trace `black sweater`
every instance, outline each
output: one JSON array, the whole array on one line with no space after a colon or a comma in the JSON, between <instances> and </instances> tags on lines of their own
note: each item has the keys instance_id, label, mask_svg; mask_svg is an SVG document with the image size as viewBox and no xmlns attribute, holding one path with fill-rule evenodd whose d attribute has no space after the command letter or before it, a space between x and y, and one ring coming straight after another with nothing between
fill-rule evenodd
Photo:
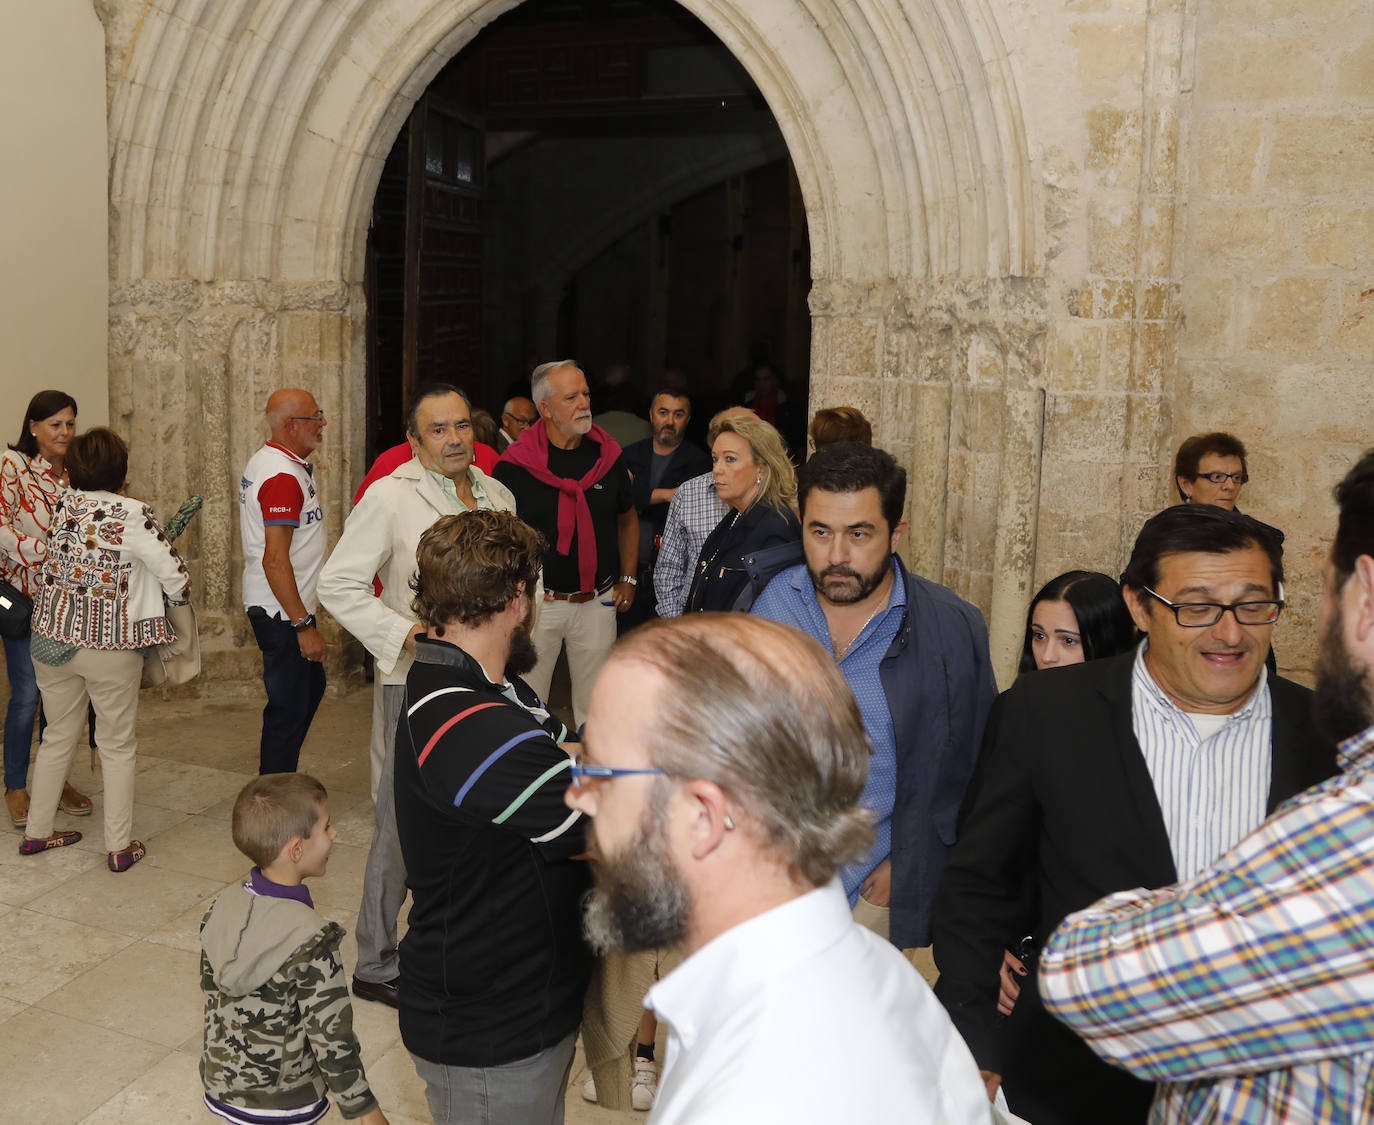
<instances>
[{"instance_id":1,"label":"black sweater","mask_svg":"<svg viewBox=\"0 0 1374 1125\"><path fill-rule=\"evenodd\" d=\"M563 805L570 760L557 742L567 731L545 712L535 693L517 677L507 692L491 683L474 659L453 645L421 636L406 686L407 702L397 730L395 758L396 821L413 902L401 951L400 1028L407 1050L433 1063L480 1068L512 1062L551 1047L577 1029L593 960L581 937L580 901L590 882L586 863L569 858L585 850L585 819Z\"/></svg>"}]
</instances>

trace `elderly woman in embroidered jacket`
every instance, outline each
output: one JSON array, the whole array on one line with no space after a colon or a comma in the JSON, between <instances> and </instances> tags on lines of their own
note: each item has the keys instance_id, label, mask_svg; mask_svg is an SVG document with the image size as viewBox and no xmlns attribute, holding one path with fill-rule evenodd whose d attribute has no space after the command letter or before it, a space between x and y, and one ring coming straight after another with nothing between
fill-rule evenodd
<instances>
[{"instance_id":1,"label":"elderly woman in embroidered jacket","mask_svg":"<svg viewBox=\"0 0 1374 1125\"><path fill-rule=\"evenodd\" d=\"M135 721L145 648L176 639L166 619L163 598L183 603L190 585L187 570L147 505L119 495L127 469L127 447L114 431L98 427L74 439L66 455L70 486L54 507L46 555L36 577L32 626L35 672L48 720L35 766L27 831L19 850L24 856L77 842L81 833L52 831L63 781L90 701L97 715L97 738L104 781L104 829L109 869L124 872L146 854L142 843L131 838L135 765Z\"/></svg>"}]
</instances>

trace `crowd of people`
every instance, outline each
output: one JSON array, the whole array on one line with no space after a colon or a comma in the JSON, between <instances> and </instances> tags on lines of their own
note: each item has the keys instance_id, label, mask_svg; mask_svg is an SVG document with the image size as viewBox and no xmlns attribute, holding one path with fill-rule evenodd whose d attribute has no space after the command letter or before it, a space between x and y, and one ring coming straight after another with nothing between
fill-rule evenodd
<instances>
[{"instance_id":1,"label":"crowd of people","mask_svg":"<svg viewBox=\"0 0 1374 1125\"><path fill-rule=\"evenodd\" d=\"M260 773L235 802L232 838L253 866L241 888L221 895L202 923L206 1107L228 1122L315 1122L336 1098L344 1117L385 1123L362 1067L348 996L393 1006L435 1122L559 1123L579 1032L592 1070L584 1097L668 1122L887 1120L1056 1123L1369 1121L1374 1103L1374 790L1374 450L1336 488L1341 520L1325 570L1317 693L1277 675L1270 640L1285 606L1283 533L1237 510L1248 475L1245 445L1220 431L1185 440L1173 466L1180 502L1144 522L1121 577L1075 569L1048 580L1029 601L1018 679L999 696L980 610L902 563L908 476L854 407L826 407L811 419L809 458L775 381L710 419L705 450L688 440L692 397L675 381L652 396L645 435L625 446L593 417L585 372L561 359L535 367L529 390L484 419L458 387L431 383L410 398L406 442L378 458L331 548L310 459L328 422L308 390L278 389L266 403L267 440L241 474L242 600L264 664ZM76 402L51 390L36 395L0 471L0 563L30 616L4 643L11 690L4 741L6 803L27 856L75 843L81 833L53 830L54 813L92 811L64 780L88 711L102 766L108 868L124 872L147 853L132 833L136 706L146 653L174 639L167 612L190 596L187 571L151 509L123 495L128 450L108 428L76 433ZM305 881L324 874L334 836L325 788L296 768L325 684L321 604L373 657L371 778L375 808L351 979L340 958L341 927L317 917ZM560 653L571 675L571 726L547 702ZM28 785L33 725L40 698L46 724ZM654 1052L660 1021L670 1044L661 1068Z\"/></svg>"}]
</instances>

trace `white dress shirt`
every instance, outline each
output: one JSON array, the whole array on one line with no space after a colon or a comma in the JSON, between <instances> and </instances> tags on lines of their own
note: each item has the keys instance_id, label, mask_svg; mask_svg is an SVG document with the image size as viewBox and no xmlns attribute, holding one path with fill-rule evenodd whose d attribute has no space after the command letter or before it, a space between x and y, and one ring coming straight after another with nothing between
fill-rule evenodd
<instances>
[{"instance_id":1,"label":"white dress shirt","mask_svg":"<svg viewBox=\"0 0 1374 1125\"><path fill-rule=\"evenodd\" d=\"M853 922L841 884L836 881L747 921L712 940L651 989L644 1003L669 1027L668 1049L651 1118L654 1125L755 1123L901 1122L905 1125L987 1123L991 1109L974 1060L943 1009L914 968L894 947Z\"/></svg>"}]
</instances>

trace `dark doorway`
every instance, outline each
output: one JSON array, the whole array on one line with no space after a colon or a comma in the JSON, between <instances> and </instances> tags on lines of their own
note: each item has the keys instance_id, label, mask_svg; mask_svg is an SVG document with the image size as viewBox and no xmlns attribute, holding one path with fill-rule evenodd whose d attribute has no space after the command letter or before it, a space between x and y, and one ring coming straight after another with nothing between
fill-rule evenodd
<instances>
[{"instance_id":1,"label":"dark doorway","mask_svg":"<svg viewBox=\"0 0 1374 1125\"><path fill-rule=\"evenodd\" d=\"M671 0L530 0L489 25L432 82L396 141L379 183L368 242L368 439L373 452L402 438L404 408L415 385L435 378L456 383L495 414L509 395L527 390L530 367L548 358L576 356L594 384L594 409L639 409L667 370L683 380L698 401L694 417L703 424L713 408L743 399L759 363L781 373L792 400L805 404L809 361L809 245L800 192L781 134L754 84L722 44L696 18Z\"/></svg>"}]
</instances>

